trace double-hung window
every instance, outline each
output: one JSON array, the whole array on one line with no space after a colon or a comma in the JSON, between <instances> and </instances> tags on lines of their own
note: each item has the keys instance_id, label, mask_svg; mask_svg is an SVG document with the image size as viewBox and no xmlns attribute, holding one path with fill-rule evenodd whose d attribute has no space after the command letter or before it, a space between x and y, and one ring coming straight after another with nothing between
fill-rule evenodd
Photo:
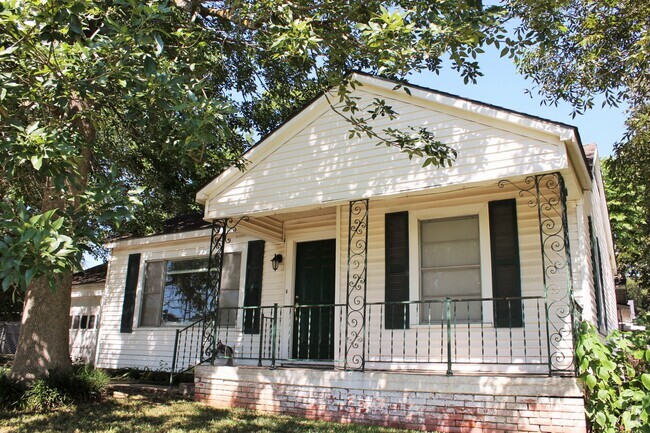
<instances>
[{"instance_id":1,"label":"double-hung window","mask_svg":"<svg viewBox=\"0 0 650 433\"><path fill-rule=\"evenodd\" d=\"M185 325L199 318L209 312L207 302L210 283L216 276L208 273L208 258L203 258L154 261L146 263L143 294L140 318L140 326ZM220 318L220 326L235 326L237 314L235 309L238 305L241 259L241 253L229 253L224 255L219 302L219 307L223 309Z\"/></svg>"},{"instance_id":2,"label":"double-hung window","mask_svg":"<svg viewBox=\"0 0 650 433\"><path fill-rule=\"evenodd\" d=\"M420 244L420 300L425 301L429 300L433 302L420 304L420 323L428 323L440 321L444 316L444 297L458 300L452 304L452 316L454 320L467 321L481 321L481 260L479 218L477 214L459 217L425 220L419 220Z\"/></svg>"}]
</instances>

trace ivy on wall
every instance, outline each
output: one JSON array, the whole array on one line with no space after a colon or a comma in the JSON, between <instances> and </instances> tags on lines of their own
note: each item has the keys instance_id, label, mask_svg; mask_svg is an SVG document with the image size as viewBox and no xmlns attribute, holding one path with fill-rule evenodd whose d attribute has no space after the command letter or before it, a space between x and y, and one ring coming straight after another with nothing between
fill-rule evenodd
<instances>
[{"instance_id":1,"label":"ivy on wall","mask_svg":"<svg viewBox=\"0 0 650 433\"><path fill-rule=\"evenodd\" d=\"M646 314L639 322L647 327L645 331L627 332L613 331L604 339L592 324L585 322L581 324L576 346L576 352L579 376L584 385L586 402L586 412L592 432L602 433L627 432L650 432L650 329L650 314Z\"/></svg>"}]
</instances>

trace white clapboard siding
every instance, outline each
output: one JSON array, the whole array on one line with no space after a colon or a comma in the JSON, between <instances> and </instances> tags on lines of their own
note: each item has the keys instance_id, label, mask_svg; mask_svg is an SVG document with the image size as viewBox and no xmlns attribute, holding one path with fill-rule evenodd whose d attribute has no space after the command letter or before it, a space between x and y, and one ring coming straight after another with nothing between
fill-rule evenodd
<instances>
[{"instance_id":1,"label":"white clapboard siding","mask_svg":"<svg viewBox=\"0 0 650 433\"><path fill-rule=\"evenodd\" d=\"M138 326L143 287L145 263L150 260L186 258L207 256L210 242L209 237L200 237L184 241L155 243L153 239L148 239L148 244L119 249L119 245L113 250L107 278L106 293L103 300L102 313L102 322L99 335L97 359L97 365L105 368L132 367L154 369L167 369L171 368L176 327L165 327L155 328ZM120 333L120 329L127 267L129 254L141 253L140 273L138 281L133 329L133 333ZM227 252L240 251L242 243L239 239L235 238L232 243L227 245Z\"/></svg>"},{"instance_id":2,"label":"white clapboard siding","mask_svg":"<svg viewBox=\"0 0 650 433\"><path fill-rule=\"evenodd\" d=\"M166 370L171 368L176 330L182 328L174 326L152 327L142 327L138 325L142 298L144 267L146 262L152 260L204 257L208 254L210 239L199 230L200 236L179 241L164 241L164 236L149 237L146 244L121 248L119 241L112 252L102 310L102 318L96 362L98 366L106 368L116 368L129 367ZM136 300L133 333L120 333L125 281L129 254L142 253ZM284 254L284 245L266 242L265 247L263 275L263 305L284 304L284 276L281 270L274 272L271 267L271 258L277 253ZM243 305L243 289L244 285L247 242L253 239L244 235L232 234L230 242L226 244L226 252L242 252L242 263L240 279L240 305ZM252 340L250 336L244 337L238 330L231 330L228 336L221 335L224 341L233 346L238 353L250 351L251 346L257 350L258 340Z\"/></svg>"},{"instance_id":3,"label":"white clapboard siding","mask_svg":"<svg viewBox=\"0 0 650 433\"><path fill-rule=\"evenodd\" d=\"M544 296L544 289L540 248L539 221L536 207L530 207L526 198L521 198L511 189L500 189L494 186L463 191L387 200L369 200L369 208L367 298L368 303L384 302L385 260L385 244L384 217L386 213L404 211L415 212L429 209L434 210L431 217L436 219L435 210L439 209L444 216L448 216L447 208L481 203L486 206L489 201L515 198L517 202L518 227L521 269L522 296ZM464 362L507 363L509 359L514 363L538 364L547 362L547 354L544 301L524 301L525 328L513 329L511 333L506 329L498 329L486 324L483 328L479 325L458 324L454 329L453 362ZM375 305L369 308L366 344L371 362L387 363L392 359L406 362L423 359L424 354L430 355L433 362L446 362L446 332L439 326L424 326L415 324L417 315L411 312L412 329L396 331L382 329L381 322L383 307ZM340 280L340 297L345 303L347 240L347 224L341 224L341 248L342 266ZM348 221L348 207L342 207L341 221ZM567 327L563 320L551 317L557 327ZM564 350L570 350L570 339L562 342ZM569 230L575 232L577 224L569 222ZM484 311L489 312L491 305L486 305ZM484 293L485 298L492 295ZM490 263L482 263L489 267Z\"/></svg>"},{"instance_id":4,"label":"white clapboard siding","mask_svg":"<svg viewBox=\"0 0 650 433\"><path fill-rule=\"evenodd\" d=\"M585 208L592 219L594 234L599 241L600 253L602 260L601 269L603 284L604 301L605 305L601 307L607 321L607 330L618 329L618 321L614 280L616 269L615 259L613 253L612 237L600 165L597 152L594 157L594 177L590 191L585 194L586 204ZM591 267L591 248L587 252L589 259L589 289L585 292L590 294L588 302L592 314L584 318L596 323L596 303L594 289L594 281L595 273ZM589 237L588 226L584 236Z\"/></svg>"},{"instance_id":5,"label":"white clapboard siding","mask_svg":"<svg viewBox=\"0 0 650 433\"><path fill-rule=\"evenodd\" d=\"M367 266L367 302L384 302L385 213L405 211L412 213L426 212L427 218L436 218L438 213L447 217L452 210L469 206L485 208L490 201L516 198L523 296L544 296L544 291L538 213L537 206L530 206L528 198L519 196L517 189L510 187L500 188L494 182L458 190L425 194L406 197L369 200ZM147 245L122 248L117 243L110 264L97 360L98 365L105 367L170 368L175 332L175 327L142 328L137 325L143 281L139 281L133 334L119 334L128 254L138 252L142 254L141 274L147 260L207 255L210 237L202 236L181 241L156 242L153 237ZM278 359L291 356L293 318L295 243L336 237L338 244L337 303L346 303L347 271L348 205L323 209L316 214L306 212L302 218L299 213L282 219L282 231L285 242L266 242L264 258L262 301L265 316L270 317L273 304L278 304ZM495 328L489 323L468 325L460 323L454 329L453 359L455 363L513 363L526 366L522 371L537 371L547 360L547 340L543 302L527 301L525 305L525 328L509 330ZM446 362L447 357L444 329L437 325L417 325L406 331L383 330L381 307L373 306L368 311L366 333L368 365L385 368L400 368L412 361L422 361L425 354L434 363ZM584 285L590 270L584 256L585 215L588 209L580 207L580 199L568 202L568 224L574 271L573 285L576 293L588 293ZM254 361L259 345L259 335L244 335L240 328L223 331L218 337L233 348L242 365ZM227 245L227 251L242 251L242 272L240 304L242 304L247 241L253 239L242 229ZM344 307L337 309L334 336L343 340L345 316ZM277 252L285 257L276 272L272 270L270 260ZM334 356L340 361L345 348L337 343ZM269 354L268 333L263 340L264 354ZM561 344L567 351L571 343L567 336ZM561 320L551 318L552 325L562 326ZM482 266L490 266L489 261Z\"/></svg>"},{"instance_id":6,"label":"white clapboard siding","mask_svg":"<svg viewBox=\"0 0 650 433\"><path fill-rule=\"evenodd\" d=\"M483 123L388 97L387 101L400 114L396 120L380 118L372 122L377 131L385 127L399 128L426 127L440 140L458 151L458 158L451 167L439 169L422 168L423 159L415 157L411 160L396 148L376 144L376 140L366 138L349 138L350 125L331 109L293 133L287 140L279 144L261 143L265 146L275 146L272 152L253 164L244 172L229 183L226 188L206 201L206 216L215 217L273 211L365 197L373 197L397 194L407 191L416 191L438 186L472 183L539 172L568 168L566 149L560 139L546 134L524 133L516 128L507 129L501 125ZM365 88L356 92L362 106L378 96Z\"/></svg>"}]
</instances>

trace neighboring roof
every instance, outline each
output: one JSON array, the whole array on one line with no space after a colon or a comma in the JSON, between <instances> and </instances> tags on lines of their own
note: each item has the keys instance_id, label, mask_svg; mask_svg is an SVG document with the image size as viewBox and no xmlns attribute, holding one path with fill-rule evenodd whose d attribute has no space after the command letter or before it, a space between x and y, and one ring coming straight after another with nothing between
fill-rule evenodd
<instances>
[{"instance_id":1,"label":"neighboring roof","mask_svg":"<svg viewBox=\"0 0 650 433\"><path fill-rule=\"evenodd\" d=\"M585 155L586 160L589 167L590 171L593 170L594 160L596 154L598 149L596 144L594 143L589 143L591 144L587 144L583 145L583 148Z\"/></svg>"},{"instance_id":2,"label":"neighboring roof","mask_svg":"<svg viewBox=\"0 0 650 433\"><path fill-rule=\"evenodd\" d=\"M150 240L155 242L168 240L172 237L177 240L182 238L184 239L188 238L185 233L208 229L210 228L212 223L204 220L202 214L198 213L190 213L177 216L164 221L162 230L152 234L140 236L127 235L111 239L104 244L104 248L110 249L115 247L118 242L122 245L130 245L134 241L139 244L143 242L148 244Z\"/></svg>"},{"instance_id":3,"label":"neighboring roof","mask_svg":"<svg viewBox=\"0 0 650 433\"><path fill-rule=\"evenodd\" d=\"M98 265L76 273L73 275L72 284L77 285L99 283L105 282L106 278L107 270L108 266L107 262L102 264Z\"/></svg>"},{"instance_id":4,"label":"neighboring roof","mask_svg":"<svg viewBox=\"0 0 650 433\"><path fill-rule=\"evenodd\" d=\"M168 219L164 221L162 230L148 235L137 236L128 234L110 239L108 243L125 240L145 238L169 234L187 232L211 227L211 222L204 221L202 213L190 213L188 214L184 214Z\"/></svg>"},{"instance_id":5,"label":"neighboring roof","mask_svg":"<svg viewBox=\"0 0 650 433\"><path fill-rule=\"evenodd\" d=\"M176 233L195 230L210 227L211 223L203 220L203 215L200 213L193 213L189 214L185 214L166 220L163 224L163 230L153 235Z\"/></svg>"}]
</instances>

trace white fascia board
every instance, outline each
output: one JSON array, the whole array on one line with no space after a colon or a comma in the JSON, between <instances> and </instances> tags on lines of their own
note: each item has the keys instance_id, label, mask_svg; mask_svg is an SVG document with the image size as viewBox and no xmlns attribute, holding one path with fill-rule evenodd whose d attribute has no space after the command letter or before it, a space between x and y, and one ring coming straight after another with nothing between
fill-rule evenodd
<instances>
[{"instance_id":1,"label":"white fascia board","mask_svg":"<svg viewBox=\"0 0 650 433\"><path fill-rule=\"evenodd\" d=\"M240 170L235 167L230 167L217 177L198 191L196 195L196 202L203 205L211 198L228 188L231 184L244 175L245 171L261 162L278 147L295 135L305 126L327 111L329 104L325 95L319 97L296 115L258 143L244 155L246 165L244 170Z\"/></svg>"},{"instance_id":2,"label":"white fascia board","mask_svg":"<svg viewBox=\"0 0 650 433\"><path fill-rule=\"evenodd\" d=\"M444 108L463 111L521 126L556 136L563 140L571 136L573 128L553 122L532 117L473 101L440 93L433 90L429 91L405 84L390 82L383 79L370 77L362 75L354 75L355 80L364 85L376 87L388 92L407 102L409 95L404 91L394 91L394 87L399 84L409 89L411 97L423 100L436 105L445 112Z\"/></svg>"},{"instance_id":3,"label":"white fascia board","mask_svg":"<svg viewBox=\"0 0 650 433\"><path fill-rule=\"evenodd\" d=\"M123 239L121 240L117 240L104 244L104 248L108 249L125 248L137 246L144 246L167 242L186 241L211 236L211 228L204 228L206 229L195 230L183 232L158 235L153 235L144 237Z\"/></svg>"},{"instance_id":4,"label":"white fascia board","mask_svg":"<svg viewBox=\"0 0 650 433\"><path fill-rule=\"evenodd\" d=\"M73 285L73 291L72 289L71 296L72 298L89 297L99 297L103 296L103 289L89 290L85 290L75 289Z\"/></svg>"}]
</instances>

